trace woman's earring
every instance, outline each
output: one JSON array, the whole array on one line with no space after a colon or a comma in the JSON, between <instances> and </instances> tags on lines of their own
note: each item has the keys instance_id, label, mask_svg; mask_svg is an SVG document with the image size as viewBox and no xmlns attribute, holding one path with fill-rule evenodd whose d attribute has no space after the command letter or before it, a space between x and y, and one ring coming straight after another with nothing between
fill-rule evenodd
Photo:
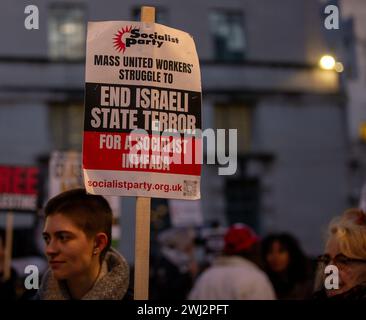
<instances>
[{"instance_id":1,"label":"woman's earring","mask_svg":"<svg viewBox=\"0 0 366 320\"><path fill-rule=\"evenodd\" d=\"M93 253L95 256L98 252L98 249L94 249Z\"/></svg>"}]
</instances>

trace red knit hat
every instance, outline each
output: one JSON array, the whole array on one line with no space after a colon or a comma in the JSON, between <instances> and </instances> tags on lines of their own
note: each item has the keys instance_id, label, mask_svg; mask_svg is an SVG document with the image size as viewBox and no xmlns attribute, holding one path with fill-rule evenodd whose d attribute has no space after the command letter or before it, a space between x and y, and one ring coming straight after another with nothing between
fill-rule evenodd
<instances>
[{"instance_id":1,"label":"red knit hat","mask_svg":"<svg viewBox=\"0 0 366 320\"><path fill-rule=\"evenodd\" d=\"M225 244L224 249L224 254L232 255L247 251L252 247L252 245L259 241L260 239L252 229L248 225L238 223L231 226L226 233L224 240Z\"/></svg>"}]
</instances>

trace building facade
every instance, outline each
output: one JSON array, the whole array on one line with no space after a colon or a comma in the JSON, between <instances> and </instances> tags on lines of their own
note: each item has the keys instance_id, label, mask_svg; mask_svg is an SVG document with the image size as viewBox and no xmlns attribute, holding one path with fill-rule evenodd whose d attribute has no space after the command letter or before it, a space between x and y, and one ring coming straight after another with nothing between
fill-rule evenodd
<instances>
[{"instance_id":1,"label":"building facade","mask_svg":"<svg viewBox=\"0 0 366 320\"><path fill-rule=\"evenodd\" d=\"M316 255L322 251L325 228L330 219L345 210L350 186L347 162L349 149L347 130L345 99L337 72L320 70L317 65L319 58L329 50L324 38L322 4L315 0L280 0L276 1L240 0L225 0L175 1L161 0L147 3L157 8L157 22L186 31L194 37L201 63L203 98L202 118L204 128L238 129L238 170L234 176L218 176L218 165L204 165L202 170L201 205L205 222L216 220L225 225L241 221L251 225L262 235L275 231L289 231L297 237L308 254ZM39 8L39 30L27 30L24 26L26 1L3 0L1 5L0 36L3 44L0 49L0 164L39 164L46 166L51 150L81 150L83 121L84 67L86 22L108 20L138 20L141 1L103 1L91 0L66 1L38 0L32 2ZM133 261L134 198L122 198L121 249L129 260ZM207 156L215 150L207 150Z\"/></svg>"}]
</instances>

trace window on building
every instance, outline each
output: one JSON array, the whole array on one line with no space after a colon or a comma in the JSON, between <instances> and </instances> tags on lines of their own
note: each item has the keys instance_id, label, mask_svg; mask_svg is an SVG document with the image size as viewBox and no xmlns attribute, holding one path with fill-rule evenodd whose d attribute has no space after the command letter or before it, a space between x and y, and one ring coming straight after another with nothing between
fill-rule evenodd
<instances>
[{"instance_id":1,"label":"window on building","mask_svg":"<svg viewBox=\"0 0 366 320\"><path fill-rule=\"evenodd\" d=\"M58 60L76 60L84 58L85 54L86 25L85 8L82 4L75 4L71 3L65 4L52 4L49 9L48 23L49 31L48 35L49 43L49 52L51 59Z\"/></svg>"},{"instance_id":2,"label":"window on building","mask_svg":"<svg viewBox=\"0 0 366 320\"><path fill-rule=\"evenodd\" d=\"M49 116L50 130L53 143L53 148L59 150L72 150L81 151L82 145L83 122L83 118L84 114L83 104L55 104L50 106L49 112Z\"/></svg>"},{"instance_id":3,"label":"window on building","mask_svg":"<svg viewBox=\"0 0 366 320\"><path fill-rule=\"evenodd\" d=\"M213 37L214 45L214 59L222 61L238 61L243 60L245 56L246 42L243 21L244 21L242 13L229 11L215 10L210 13L210 26Z\"/></svg>"},{"instance_id":4,"label":"window on building","mask_svg":"<svg viewBox=\"0 0 366 320\"><path fill-rule=\"evenodd\" d=\"M219 104L215 106L215 127L219 129L237 129L238 155L243 154L248 152L250 148L252 132L252 108L248 106L238 104ZM228 141L228 131L226 131L226 141Z\"/></svg>"},{"instance_id":5,"label":"window on building","mask_svg":"<svg viewBox=\"0 0 366 320\"><path fill-rule=\"evenodd\" d=\"M158 23L166 25L169 24L168 21L168 16L167 11L165 8L161 7L155 7L155 22ZM132 17L133 21L140 21L141 19L140 15L141 11L141 7L134 7L132 11Z\"/></svg>"},{"instance_id":6,"label":"window on building","mask_svg":"<svg viewBox=\"0 0 366 320\"><path fill-rule=\"evenodd\" d=\"M260 207L260 181L256 178L241 178L239 179L230 179L226 180L225 190L226 206L226 213L229 224L240 223L244 223L250 226L258 232L260 227L260 221L259 217Z\"/></svg>"},{"instance_id":7,"label":"window on building","mask_svg":"<svg viewBox=\"0 0 366 320\"><path fill-rule=\"evenodd\" d=\"M344 65L344 73L348 79L353 79L355 80L360 77L359 70L357 54L357 40L355 36L355 27L353 18L347 18L342 23L343 33L342 31L343 37L344 51L342 57L342 62ZM361 47L363 51L363 56L366 57L366 44L362 42ZM335 41L339 42L339 35Z\"/></svg>"}]
</instances>

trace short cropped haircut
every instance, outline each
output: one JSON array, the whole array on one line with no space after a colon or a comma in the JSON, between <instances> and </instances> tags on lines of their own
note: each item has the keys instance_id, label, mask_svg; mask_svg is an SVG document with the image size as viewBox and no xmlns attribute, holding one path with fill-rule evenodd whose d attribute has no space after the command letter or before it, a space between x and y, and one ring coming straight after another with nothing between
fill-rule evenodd
<instances>
[{"instance_id":1,"label":"short cropped haircut","mask_svg":"<svg viewBox=\"0 0 366 320\"><path fill-rule=\"evenodd\" d=\"M46 219L49 216L56 214L61 214L72 220L74 224L82 230L88 238L94 237L97 233L102 232L106 234L108 238L107 246L105 248L101 253L101 261L111 246L111 233L113 216L111 208L104 196L87 194L85 189L80 188L67 191L60 194L49 200L44 210Z\"/></svg>"}]
</instances>

